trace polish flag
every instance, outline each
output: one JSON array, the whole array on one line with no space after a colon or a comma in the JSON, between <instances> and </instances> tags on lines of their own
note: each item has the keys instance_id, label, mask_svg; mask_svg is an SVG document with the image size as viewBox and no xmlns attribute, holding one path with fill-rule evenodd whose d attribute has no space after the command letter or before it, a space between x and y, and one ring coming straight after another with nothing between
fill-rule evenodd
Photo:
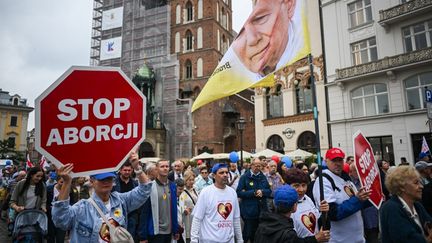
<instances>
[{"instance_id":1,"label":"polish flag","mask_svg":"<svg viewBox=\"0 0 432 243\"><path fill-rule=\"evenodd\" d=\"M26 169L27 170L32 167L33 167L33 165L30 159L29 154L27 154Z\"/></svg>"},{"instance_id":2,"label":"polish flag","mask_svg":"<svg viewBox=\"0 0 432 243\"><path fill-rule=\"evenodd\" d=\"M45 156L43 154L39 163L41 168L46 171L48 167L50 167L49 163L47 161Z\"/></svg>"}]
</instances>

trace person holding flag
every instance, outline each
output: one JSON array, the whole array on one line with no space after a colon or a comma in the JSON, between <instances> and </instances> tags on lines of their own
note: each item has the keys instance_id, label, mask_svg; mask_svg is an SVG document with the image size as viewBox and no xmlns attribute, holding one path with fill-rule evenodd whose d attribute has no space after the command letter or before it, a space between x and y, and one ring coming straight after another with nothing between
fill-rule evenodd
<instances>
[{"instance_id":1,"label":"person holding flag","mask_svg":"<svg viewBox=\"0 0 432 243\"><path fill-rule=\"evenodd\" d=\"M343 166L345 154L340 148L332 148L327 151L325 156L328 169L323 170L322 174L324 194L324 200L329 203L329 208L328 217L331 226L330 231L331 237L329 242L334 243L341 243L346 242L361 243L365 242L361 210L363 207L363 203L369 199L371 192L366 190L362 187L358 191L348 175L343 170ZM320 181L318 180L314 182L313 190L314 200L319 208L320 196Z\"/></svg>"}]
</instances>

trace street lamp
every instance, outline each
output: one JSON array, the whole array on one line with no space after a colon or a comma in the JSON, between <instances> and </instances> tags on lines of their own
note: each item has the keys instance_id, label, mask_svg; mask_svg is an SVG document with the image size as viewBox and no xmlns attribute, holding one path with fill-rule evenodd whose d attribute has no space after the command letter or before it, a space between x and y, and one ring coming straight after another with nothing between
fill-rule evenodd
<instances>
[{"instance_id":1,"label":"street lamp","mask_svg":"<svg viewBox=\"0 0 432 243\"><path fill-rule=\"evenodd\" d=\"M240 167L239 171L241 172L241 171L243 167L243 132L245 128L245 119L242 117L241 116L237 122L236 121L237 125L237 129L239 130L240 134Z\"/></svg>"}]
</instances>

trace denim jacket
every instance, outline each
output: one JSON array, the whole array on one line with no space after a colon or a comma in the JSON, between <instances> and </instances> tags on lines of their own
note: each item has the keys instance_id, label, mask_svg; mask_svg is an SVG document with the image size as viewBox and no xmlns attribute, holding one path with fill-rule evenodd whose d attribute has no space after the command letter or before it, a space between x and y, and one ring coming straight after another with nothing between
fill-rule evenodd
<instances>
[{"instance_id":1,"label":"denim jacket","mask_svg":"<svg viewBox=\"0 0 432 243\"><path fill-rule=\"evenodd\" d=\"M55 226L63 230L70 230L71 238L70 243L99 242L99 232L103 222L97 210L86 200L81 200L72 206L69 205L69 199L65 200L53 202L52 213L52 218ZM146 184L141 184L130 192L124 193L112 192L110 196L111 211L109 217L112 218L119 223L119 225L125 228L127 227L127 214L132 211L138 208L149 198L151 186L151 182ZM108 213L107 209L101 199L95 194L95 193L91 196L106 215Z\"/></svg>"}]
</instances>

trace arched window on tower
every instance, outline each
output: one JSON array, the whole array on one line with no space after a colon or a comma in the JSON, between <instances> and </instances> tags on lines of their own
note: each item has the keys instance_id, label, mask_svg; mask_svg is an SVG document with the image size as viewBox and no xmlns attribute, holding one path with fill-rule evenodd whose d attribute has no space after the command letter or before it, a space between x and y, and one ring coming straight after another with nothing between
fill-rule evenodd
<instances>
[{"instance_id":1,"label":"arched window on tower","mask_svg":"<svg viewBox=\"0 0 432 243\"><path fill-rule=\"evenodd\" d=\"M193 42L193 36L191 31L189 30L187 30L186 33L186 50L192 50Z\"/></svg>"},{"instance_id":2,"label":"arched window on tower","mask_svg":"<svg viewBox=\"0 0 432 243\"><path fill-rule=\"evenodd\" d=\"M197 49L199 49L203 47L203 34L202 34L203 32L202 27L198 27L197 32Z\"/></svg>"},{"instance_id":3,"label":"arched window on tower","mask_svg":"<svg viewBox=\"0 0 432 243\"><path fill-rule=\"evenodd\" d=\"M191 79L192 77L192 62L188 59L187 61L186 59L185 66L185 79Z\"/></svg>"},{"instance_id":4,"label":"arched window on tower","mask_svg":"<svg viewBox=\"0 0 432 243\"><path fill-rule=\"evenodd\" d=\"M181 22L181 7L182 6L178 5L176 7L176 24L180 24Z\"/></svg>"},{"instance_id":5,"label":"arched window on tower","mask_svg":"<svg viewBox=\"0 0 432 243\"><path fill-rule=\"evenodd\" d=\"M193 6L191 2L189 0L186 4L186 21L192 21L193 19Z\"/></svg>"},{"instance_id":6,"label":"arched window on tower","mask_svg":"<svg viewBox=\"0 0 432 243\"><path fill-rule=\"evenodd\" d=\"M222 44L221 51L223 53L225 53L228 49L228 42L226 37L224 36L226 35L222 35L221 46Z\"/></svg>"},{"instance_id":7,"label":"arched window on tower","mask_svg":"<svg viewBox=\"0 0 432 243\"><path fill-rule=\"evenodd\" d=\"M203 75L203 60L202 58L198 58L197 63L197 77L202 77Z\"/></svg>"}]
</instances>

